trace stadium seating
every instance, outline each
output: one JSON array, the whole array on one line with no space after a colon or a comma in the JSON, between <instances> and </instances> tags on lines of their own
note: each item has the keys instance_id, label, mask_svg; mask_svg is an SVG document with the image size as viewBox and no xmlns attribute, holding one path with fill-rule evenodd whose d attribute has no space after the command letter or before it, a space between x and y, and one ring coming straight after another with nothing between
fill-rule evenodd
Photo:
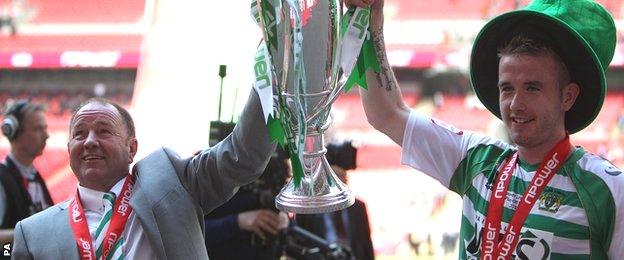
<instances>
[{"instance_id":1,"label":"stadium seating","mask_svg":"<svg viewBox=\"0 0 624 260\"><path fill-rule=\"evenodd\" d=\"M515 9L515 6L526 6L531 0L447 0L425 1L403 0L387 1L388 10L393 10L394 16L390 16L394 19L408 20L412 19L421 20L441 20L448 19L453 20L468 19L472 20L481 19L487 19L497 14ZM622 0L597 0L617 18L622 18L620 9L622 5Z\"/></svg>"},{"instance_id":2,"label":"stadium seating","mask_svg":"<svg viewBox=\"0 0 624 260\"><path fill-rule=\"evenodd\" d=\"M139 49L143 37L140 35L69 35L61 37L50 35L21 35L18 37L13 37L9 39L1 39L3 49L15 52L19 51L40 52L56 52L60 50L78 50L101 51L112 51L127 52Z\"/></svg>"},{"instance_id":3,"label":"stadium seating","mask_svg":"<svg viewBox=\"0 0 624 260\"><path fill-rule=\"evenodd\" d=\"M471 107L467 105L465 96L451 96L445 95L441 104L433 112L432 117L439 119L454 126L459 129L471 130L483 133L487 132L488 123L495 118L489 111L483 108Z\"/></svg>"},{"instance_id":4,"label":"stadium seating","mask_svg":"<svg viewBox=\"0 0 624 260\"><path fill-rule=\"evenodd\" d=\"M145 7L145 0L113 0L107 1L85 0L29 0L18 6L20 12L29 17L29 22L39 24L78 23L134 23L140 21ZM6 6L10 6L17 1L9 0L0 0L0 7Z\"/></svg>"}]
</instances>

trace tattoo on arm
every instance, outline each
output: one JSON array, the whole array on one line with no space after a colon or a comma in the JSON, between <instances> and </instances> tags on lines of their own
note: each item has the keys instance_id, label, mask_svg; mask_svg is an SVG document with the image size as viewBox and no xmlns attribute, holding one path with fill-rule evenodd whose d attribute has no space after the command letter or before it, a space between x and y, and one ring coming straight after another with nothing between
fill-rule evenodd
<instances>
[{"instance_id":1,"label":"tattoo on arm","mask_svg":"<svg viewBox=\"0 0 624 260\"><path fill-rule=\"evenodd\" d=\"M382 29L376 29L371 32L371 35L376 55L380 63L381 71L380 73L375 73L377 81L379 82L379 87L382 87L386 89L386 91L390 91L397 86L395 86L396 82L394 81L392 72L387 60Z\"/></svg>"}]
</instances>

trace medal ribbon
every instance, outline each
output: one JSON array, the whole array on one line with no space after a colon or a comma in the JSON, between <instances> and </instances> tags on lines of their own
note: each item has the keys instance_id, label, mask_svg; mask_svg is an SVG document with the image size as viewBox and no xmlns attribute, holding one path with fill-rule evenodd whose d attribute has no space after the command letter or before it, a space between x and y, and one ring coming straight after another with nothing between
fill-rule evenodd
<instances>
[{"instance_id":1,"label":"medal ribbon","mask_svg":"<svg viewBox=\"0 0 624 260\"><path fill-rule=\"evenodd\" d=\"M506 260L511 259L512 253L519 238L521 229L533 206L538 199L540 194L552 178L559 170L571 151L570 147L569 136L566 137L550 150L535 172L534 176L529 186L522 197L502 239L499 241L499 232L501 224L505 200L511 178L516 165L518 154L514 153L510 159L504 163L497 177L490 196L490 200L482 235L483 241L481 247L481 259L486 260L496 259L499 260Z\"/></svg>"},{"instance_id":2,"label":"medal ribbon","mask_svg":"<svg viewBox=\"0 0 624 260\"><path fill-rule=\"evenodd\" d=\"M129 175L126 179L120 194L115 201L113 208L112 218L105 237L103 241L102 259L105 259L113 246L121 236L129 216L132 211L129 202L134 183L134 179L133 175ZM79 251L79 255L81 259L94 259L96 257L91 235L90 234L84 210L79 197L78 190L70 202L69 219Z\"/></svg>"}]
</instances>

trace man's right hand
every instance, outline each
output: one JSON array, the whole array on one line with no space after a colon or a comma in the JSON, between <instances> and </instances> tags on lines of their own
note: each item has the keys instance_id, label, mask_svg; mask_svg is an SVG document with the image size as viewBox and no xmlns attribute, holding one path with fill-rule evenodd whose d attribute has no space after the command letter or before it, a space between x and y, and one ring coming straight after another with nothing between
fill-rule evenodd
<instances>
[{"instance_id":1,"label":"man's right hand","mask_svg":"<svg viewBox=\"0 0 624 260\"><path fill-rule=\"evenodd\" d=\"M370 5L374 3L379 1L371 0L344 0L344 4L348 6L352 6L365 7Z\"/></svg>"},{"instance_id":2,"label":"man's right hand","mask_svg":"<svg viewBox=\"0 0 624 260\"><path fill-rule=\"evenodd\" d=\"M240 229L249 231L253 232L263 239L266 239L267 234L273 235L277 234L282 225L280 224L281 220L279 214L267 209L261 209L257 210L249 211L238 214L238 222Z\"/></svg>"},{"instance_id":3,"label":"man's right hand","mask_svg":"<svg viewBox=\"0 0 624 260\"><path fill-rule=\"evenodd\" d=\"M344 4L347 6L351 6L364 7L371 6L371 19L370 21L371 31L375 31L377 29L381 29L383 26L383 8L385 0L344 0Z\"/></svg>"}]
</instances>

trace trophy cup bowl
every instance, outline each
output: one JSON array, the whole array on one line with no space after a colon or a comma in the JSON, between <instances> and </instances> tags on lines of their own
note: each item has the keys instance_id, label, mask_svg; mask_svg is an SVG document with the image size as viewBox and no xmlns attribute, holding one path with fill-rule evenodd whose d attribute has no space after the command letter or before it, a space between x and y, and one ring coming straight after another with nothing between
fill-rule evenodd
<instances>
[{"instance_id":1,"label":"trophy cup bowl","mask_svg":"<svg viewBox=\"0 0 624 260\"><path fill-rule=\"evenodd\" d=\"M275 200L276 206L280 210L302 214L324 213L344 209L354 204L354 198L350 190L336 176L325 157L326 150L323 135L331 123L330 112L331 106L342 90L346 79L340 65L340 22L342 15L342 7L339 0L315 0L309 1L287 0L272 0L281 1L281 8L276 14L282 16L282 21L277 27L277 50L273 55L273 69L277 83L274 91L283 101L285 110L280 113L286 117L288 131L296 134L299 139L298 149L301 153L300 158L303 174L299 182L292 178L283 188Z\"/></svg>"}]
</instances>

